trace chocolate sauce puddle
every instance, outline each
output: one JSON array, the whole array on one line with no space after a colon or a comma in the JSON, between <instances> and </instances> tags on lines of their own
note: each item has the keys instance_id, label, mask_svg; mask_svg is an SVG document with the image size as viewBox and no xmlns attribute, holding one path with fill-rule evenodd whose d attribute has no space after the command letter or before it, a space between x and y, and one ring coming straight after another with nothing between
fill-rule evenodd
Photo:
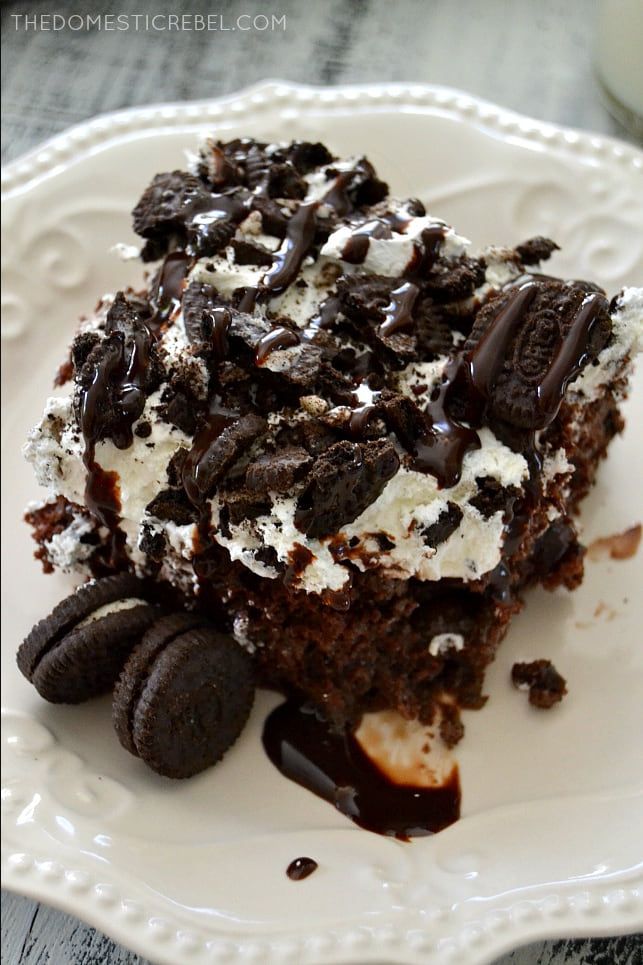
<instances>
[{"instance_id":1,"label":"chocolate sauce puddle","mask_svg":"<svg viewBox=\"0 0 643 965\"><path fill-rule=\"evenodd\" d=\"M263 732L263 745L270 759L282 774L326 800L343 814L365 829L407 841L412 837L433 834L459 819L461 796L458 772L456 767L443 785L431 788L396 785L368 757L350 732L335 732L313 712L290 700L275 709L266 720Z\"/></svg>"}]
</instances>

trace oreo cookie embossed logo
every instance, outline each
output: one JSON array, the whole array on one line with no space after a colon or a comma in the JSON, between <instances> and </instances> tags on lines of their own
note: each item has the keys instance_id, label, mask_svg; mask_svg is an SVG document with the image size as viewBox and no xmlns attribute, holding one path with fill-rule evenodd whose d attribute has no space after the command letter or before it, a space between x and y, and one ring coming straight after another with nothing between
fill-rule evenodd
<instances>
[{"instance_id":1,"label":"oreo cookie embossed logo","mask_svg":"<svg viewBox=\"0 0 643 965\"><path fill-rule=\"evenodd\" d=\"M560 339L560 328L558 319L554 311L550 309L543 309L534 314L523 328L515 342L513 357L513 366L527 384L536 385L541 382L549 367L557 344Z\"/></svg>"}]
</instances>

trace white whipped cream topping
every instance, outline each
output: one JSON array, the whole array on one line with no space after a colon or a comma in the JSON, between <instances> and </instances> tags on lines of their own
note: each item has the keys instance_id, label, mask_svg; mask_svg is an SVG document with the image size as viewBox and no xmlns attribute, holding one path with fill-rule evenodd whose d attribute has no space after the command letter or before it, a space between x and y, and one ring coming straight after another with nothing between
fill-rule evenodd
<instances>
[{"instance_id":1,"label":"white whipped cream topping","mask_svg":"<svg viewBox=\"0 0 643 965\"><path fill-rule=\"evenodd\" d=\"M632 358L643 350L643 287L628 287L623 290L617 302L616 310L612 315L612 336L610 342L599 354L596 364L586 366L577 378L568 386L568 397L573 401L593 400L599 396L601 388L617 376L621 378L629 373L631 367L623 371L623 359L629 354Z\"/></svg>"},{"instance_id":2,"label":"white whipped cream topping","mask_svg":"<svg viewBox=\"0 0 643 965\"><path fill-rule=\"evenodd\" d=\"M186 333L184 319L182 313L178 313L172 324L164 334L159 343L161 355L170 375L184 373L188 378L196 396L203 399L207 398L209 375L205 361L191 352L190 344Z\"/></svg>"},{"instance_id":3,"label":"white whipped cream topping","mask_svg":"<svg viewBox=\"0 0 643 965\"><path fill-rule=\"evenodd\" d=\"M446 576L474 580L493 569L500 560L503 537L503 513L499 512L487 519L468 501L478 493L476 477L491 476L505 486L520 486L529 473L526 460L499 442L487 428L479 431L482 447L465 455L461 480L454 487L439 489L436 477L401 467L376 500L353 522L342 527L332 542L342 539L347 545L354 537L359 540L360 552L349 556L355 566L364 570L376 565L401 578L414 576L422 580L438 580ZM294 525L296 499L274 495L271 513L230 527L231 537L216 533L215 539L228 549L233 557L261 576L276 577L276 570L255 559L254 552L265 545L273 548L279 561L288 565L296 545L306 547L315 557L304 571L297 585L311 592L342 589L348 580L348 570L334 559L328 541L309 538ZM435 548L428 545L422 535L423 529L433 525L448 508L448 502L457 504L464 514L461 524L446 540ZM384 533L395 545L383 552L372 534ZM219 505L214 499L212 521L218 527Z\"/></svg>"},{"instance_id":4,"label":"white whipped cream topping","mask_svg":"<svg viewBox=\"0 0 643 965\"><path fill-rule=\"evenodd\" d=\"M132 446L125 450L118 450L109 439L96 444L95 459L102 469L117 472L122 521L120 526L126 534L128 551L136 563L143 564L144 556L138 549L141 525L151 518L145 514L145 508L158 493L167 488L167 466L179 447L190 447L191 439L178 429L163 421L157 412L163 387L147 399L141 419L149 422L153 430L147 438L141 438L134 434ZM74 421L71 396L51 397L46 404L43 419L30 433L23 449L25 457L33 466L38 483L48 489L51 498L61 495L77 505L83 506L86 477L83 461L84 441ZM66 546L65 553L70 557L71 549Z\"/></svg>"},{"instance_id":5,"label":"white whipped cream topping","mask_svg":"<svg viewBox=\"0 0 643 965\"><path fill-rule=\"evenodd\" d=\"M403 233L393 231L390 238L378 238L370 237L365 260L356 267L343 262L343 253L347 244L358 228L354 226L342 226L332 233L321 250L321 258L342 262L344 271L359 270L387 276L402 276L410 266L414 258L416 247L423 231L436 225L444 225L445 234L440 246L440 255L447 257L456 257L464 254L470 244L469 240L459 235L443 221L430 215L411 218Z\"/></svg>"},{"instance_id":6,"label":"white whipped cream topping","mask_svg":"<svg viewBox=\"0 0 643 965\"><path fill-rule=\"evenodd\" d=\"M97 442L94 458L104 470L117 472L119 478L120 514L126 521L141 522L145 514L145 507L159 492L167 487L166 469L171 458L180 446L190 447L191 439L178 429L161 420L156 411L162 392L162 388L148 398L141 419L150 422L152 429L151 436L141 438L134 434L132 445L126 450L117 449L110 439ZM49 400L45 412L45 418L31 433L24 450L26 458L34 465L39 483L48 487L56 495L61 495L78 504L83 505L86 475L82 459L84 451L84 442L74 423L68 421L58 440L50 432L49 412L55 411L70 420L72 403L71 397Z\"/></svg>"}]
</instances>

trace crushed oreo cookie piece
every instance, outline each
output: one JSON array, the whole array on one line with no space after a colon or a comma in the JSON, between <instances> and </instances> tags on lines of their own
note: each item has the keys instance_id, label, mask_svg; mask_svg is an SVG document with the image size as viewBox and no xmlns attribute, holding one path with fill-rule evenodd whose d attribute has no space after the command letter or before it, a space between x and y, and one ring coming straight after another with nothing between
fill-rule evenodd
<instances>
[{"instance_id":1,"label":"crushed oreo cookie piece","mask_svg":"<svg viewBox=\"0 0 643 965\"><path fill-rule=\"evenodd\" d=\"M425 431L426 419L419 407L412 399L389 390L383 390L378 407L384 421L389 431L394 433L403 447L412 453L416 441Z\"/></svg>"},{"instance_id":2,"label":"crushed oreo cookie piece","mask_svg":"<svg viewBox=\"0 0 643 965\"><path fill-rule=\"evenodd\" d=\"M218 484L237 461L267 430L267 421L252 413L236 418L212 414L197 434L183 466L182 475L183 483L190 499L196 506L210 496Z\"/></svg>"},{"instance_id":3,"label":"crushed oreo cookie piece","mask_svg":"<svg viewBox=\"0 0 643 965\"><path fill-rule=\"evenodd\" d=\"M476 508L485 518L489 518L497 512L510 509L519 491L513 487L504 487L496 478L489 476L477 477L475 481L479 491L470 500L470 504Z\"/></svg>"},{"instance_id":4,"label":"crushed oreo cookie piece","mask_svg":"<svg viewBox=\"0 0 643 965\"><path fill-rule=\"evenodd\" d=\"M485 283L485 270L482 261L464 256L455 259L441 259L434 264L425 281L424 289L435 301L454 301L461 300L471 297L477 288Z\"/></svg>"},{"instance_id":5,"label":"crushed oreo cookie piece","mask_svg":"<svg viewBox=\"0 0 643 965\"><path fill-rule=\"evenodd\" d=\"M298 500L295 515L295 526L311 538L322 538L338 531L342 526L355 520L379 496L387 482L399 469L399 458L393 445L388 440L358 444L344 441L336 443L319 457L312 470L309 483Z\"/></svg>"},{"instance_id":6,"label":"crushed oreo cookie piece","mask_svg":"<svg viewBox=\"0 0 643 965\"><path fill-rule=\"evenodd\" d=\"M305 449L293 446L278 450L273 453L265 453L247 467L245 480L247 487L255 493L267 493L271 491L282 493L287 492L292 489L295 484L301 480L312 464L311 456Z\"/></svg>"},{"instance_id":7,"label":"crushed oreo cookie piece","mask_svg":"<svg viewBox=\"0 0 643 965\"><path fill-rule=\"evenodd\" d=\"M151 317L153 313L149 302L135 295L130 294L126 296L124 292L118 291L115 296L106 316L105 329L107 335L118 332L131 338L144 331L145 324Z\"/></svg>"},{"instance_id":8,"label":"crushed oreo cookie piece","mask_svg":"<svg viewBox=\"0 0 643 965\"><path fill-rule=\"evenodd\" d=\"M251 243L246 240L240 239L233 239L230 246L234 252L235 263L239 265L252 265L258 267L271 267L273 259L273 253L262 247Z\"/></svg>"},{"instance_id":9,"label":"crushed oreo cookie piece","mask_svg":"<svg viewBox=\"0 0 643 965\"><path fill-rule=\"evenodd\" d=\"M187 498L183 490L171 488L158 493L145 509L147 514L161 520L174 522L178 525L188 525L197 522L197 514L194 507Z\"/></svg>"},{"instance_id":10,"label":"crushed oreo cookie piece","mask_svg":"<svg viewBox=\"0 0 643 965\"><path fill-rule=\"evenodd\" d=\"M173 425L189 436L193 436L196 431L205 408L203 403L199 403L181 389L169 390L167 396L164 396L162 413L163 417L169 424Z\"/></svg>"},{"instance_id":11,"label":"crushed oreo cookie piece","mask_svg":"<svg viewBox=\"0 0 643 965\"><path fill-rule=\"evenodd\" d=\"M79 333L74 340L71 347L71 354L74 370L77 374L81 370L92 351L100 341L100 337L97 332L90 331Z\"/></svg>"},{"instance_id":12,"label":"crushed oreo cookie piece","mask_svg":"<svg viewBox=\"0 0 643 965\"><path fill-rule=\"evenodd\" d=\"M167 541L164 533L144 522L141 526L141 534L139 540L139 549L154 563L160 564L164 560L167 550Z\"/></svg>"},{"instance_id":13,"label":"crushed oreo cookie piece","mask_svg":"<svg viewBox=\"0 0 643 965\"><path fill-rule=\"evenodd\" d=\"M429 546L434 548L447 540L455 531L458 528L463 517L463 511L456 503L449 502L446 509L439 516L435 523L429 526L423 527L421 533L423 541Z\"/></svg>"},{"instance_id":14,"label":"crushed oreo cookie piece","mask_svg":"<svg viewBox=\"0 0 643 965\"><path fill-rule=\"evenodd\" d=\"M198 177L179 170L156 175L140 199L132 213L134 230L144 238L161 239L172 232L183 232L187 221L200 211L206 210L212 196Z\"/></svg>"},{"instance_id":15,"label":"crushed oreo cookie piece","mask_svg":"<svg viewBox=\"0 0 643 965\"><path fill-rule=\"evenodd\" d=\"M215 306L217 297L216 289L206 283L192 282L183 293L182 304L183 319L188 342L198 350L202 350L208 341L208 334L204 327L204 314L209 311Z\"/></svg>"},{"instance_id":16,"label":"crushed oreo cookie piece","mask_svg":"<svg viewBox=\"0 0 643 965\"><path fill-rule=\"evenodd\" d=\"M220 491L220 498L223 504L220 513L220 519L219 523L221 531L227 538L231 538L230 525L236 526L245 521L255 519L270 512L272 502L263 495L253 492L244 486L228 490Z\"/></svg>"},{"instance_id":17,"label":"crushed oreo cookie piece","mask_svg":"<svg viewBox=\"0 0 643 965\"><path fill-rule=\"evenodd\" d=\"M265 178L266 190L269 198L279 199L303 200L307 192L307 183L290 161L285 161L271 166Z\"/></svg>"},{"instance_id":18,"label":"crushed oreo cookie piece","mask_svg":"<svg viewBox=\"0 0 643 965\"><path fill-rule=\"evenodd\" d=\"M217 191L243 184L244 178L243 170L238 164L234 158L229 156L224 143L208 140L207 144L200 153L198 168L198 172L201 177L210 182Z\"/></svg>"},{"instance_id":19,"label":"crushed oreo cookie piece","mask_svg":"<svg viewBox=\"0 0 643 965\"><path fill-rule=\"evenodd\" d=\"M559 246L552 240L541 236L536 236L516 246L515 251L518 256L524 265L529 266L534 265L549 259L554 251L560 250Z\"/></svg>"},{"instance_id":20,"label":"crushed oreo cookie piece","mask_svg":"<svg viewBox=\"0 0 643 965\"><path fill-rule=\"evenodd\" d=\"M351 274L339 277L337 287L340 310L352 325L357 336L367 342L377 355L383 355L386 359L397 358L408 362L415 357L416 345L413 330L397 330L387 335L383 325L386 318L386 308L391 305L392 293L399 284L397 280L374 275Z\"/></svg>"},{"instance_id":21,"label":"crushed oreo cookie piece","mask_svg":"<svg viewBox=\"0 0 643 965\"><path fill-rule=\"evenodd\" d=\"M287 150L287 157L299 173L304 175L309 173L318 167L330 164L334 161L333 157L326 147L320 142L315 142L293 141Z\"/></svg>"}]
</instances>

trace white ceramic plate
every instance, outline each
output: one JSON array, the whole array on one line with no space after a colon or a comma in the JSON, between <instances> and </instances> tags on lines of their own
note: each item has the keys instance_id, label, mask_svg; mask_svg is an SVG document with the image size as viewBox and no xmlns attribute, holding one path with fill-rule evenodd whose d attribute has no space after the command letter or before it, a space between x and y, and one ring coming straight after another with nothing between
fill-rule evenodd
<instances>
[{"instance_id":1,"label":"white ceramic plate","mask_svg":"<svg viewBox=\"0 0 643 965\"><path fill-rule=\"evenodd\" d=\"M218 101L137 109L96 119L58 137L6 169L3 389L4 532L3 683L3 884L72 912L157 962L308 962L482 963L531 938L568 934L614 934L643 928L643 851L641 734L643 730L640 561L588 563L586 581L576 594L531 592L527 610L516 621L488 678L489 705L466 718L467 734L457 752L463 787L463 819L437 836L406 844L360 830L325 803L280 776L261 751L260 728L275 697L263 694L239 743L218 768L188 782L174 783L157 778L120 749L110 727L108 699L78 708L47 706L15 670L14 651L25 633L68 589L69 581L40 574L20 512L37 490L18 452L28 427L35 421L79 314L92 308L97 295L140 277L140 269L104 254L115 241L131 241L128 211L155 172L177 166L204 127L227 137L248 134L273 140L304 136L327 141L337 153L366 152L397 193L417 195L476 242L517 242L536 233L552 234L564 248L551 264L556 273L595 278L611 290L643 280L643 155L625 145L531 121L449 90L416 86L347 87L324 90L269 83ZM641 518L638 483L643 475L643 428L632 417L625 436L615 442L584 514L588 539L622 530ZM551 713L536 712L509 684L509 668L517 658L551 657L569 682L569 697ZM321 867L310 879L293 884L283 870L300 853L314 856ZM641 383L626 411L641 405Z\"/></svg>"}]
</instances>

